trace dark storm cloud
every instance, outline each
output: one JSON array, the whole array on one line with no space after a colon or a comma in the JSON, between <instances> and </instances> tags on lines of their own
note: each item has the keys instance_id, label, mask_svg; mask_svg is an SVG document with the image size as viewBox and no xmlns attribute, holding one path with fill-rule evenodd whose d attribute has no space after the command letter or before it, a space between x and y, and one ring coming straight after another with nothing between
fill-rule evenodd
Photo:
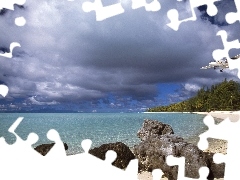
<instances>
[{"instance_id":1,"label":"dark storm cloud","mask_svg":"<svg viewBox=\"0 0 240 180\"><path fill-rule=\"evenodd\" d=\"M235 5L234 0L227 0L229 1L223 0L225 1L221 1L215 2L215 4L218 8L218 15L212 17L207 14L206 11L207 6L205 5L198 8L202 13L201 18L206 20L206 19L210 21L213 24L220 26L226 26L229 24L226 21L225 17L227 13L232 12L236 12L237 10Z\"/></svg>"},{"instance_id":2,"label":"dark storm cloud","mask_svg":"<svg viewBox=\"0 0 240 180\"><path fill-rule=\"evenodd\" d=\"M196 9L198 20L181 24L177 33L165 25L170 22L165 14L171 8L180 8L185 15L188 8L184 9L186 2L165 1L161 2L162 8L159 12L147 12L143 9L131 10L131 4L126 0L122 2L126 13L96 23L94 12L84 13L81 8L82 1L67 2L69 1L46 0L48 1L27 1L24 10L20 9L0 17L1 32L0 41L0 47L8 47L11 42L16 41L20 43L22 47L14 49L14 59L0 58L0 79L10 87L9 99L24 98L27 105L52 105L71 102L75 103L94 102L109 102L109 108L119 108L131 106L127 101L136 101L135 106L141 108L156 102L159 91L156 85L167 82L184 84L182 91L190 92L194 91L202 85L207 84L213 79L218 81L225 77L235 77L236 72L228 71L221 74L213 71L203 71L199 68L206 65L212 60L212 51L216 49L222 49L221 39L215 35L222 28L213 24L208 20L203 20L199 17L203 14ZM27 23L24 27L15 27L14 20L16 14L26 17ZM234 40L238 36L237 31L238 25L224 27ZM113 95L112 99L116 102L107 101L109 94Z\"/></svg>"}]
</instances>

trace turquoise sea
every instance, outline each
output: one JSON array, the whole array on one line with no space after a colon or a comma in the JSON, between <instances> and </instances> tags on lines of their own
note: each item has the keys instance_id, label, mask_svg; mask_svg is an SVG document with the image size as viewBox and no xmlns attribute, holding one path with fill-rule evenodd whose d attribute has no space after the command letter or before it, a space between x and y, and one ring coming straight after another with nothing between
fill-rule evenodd
<instances>
[{"instance_id":1,"label":"turquoise sea","mask_svg":"<svg viewBox=\"0 0 240 180\"><path fill-rule=\"evenodd\" d=\"M15 142L15 136L7 131L8 129L18 117L25 117L21 123L17 128L15 132L24 140L26 140L29 133L34 132L39 136L39 141L32 146L34 147L40 144L51 143L46 136L47 132L51 129L54 129L58 131L63 142L67 143L69 148L67 152L69 154L74 154L82 152L81 141L85 139L91 139L93 143L91 147L95 147L105 143L116 142L122 142L126 144L130 147L132 147L140 141L137 136L137 132L142 126L144 119L150 119L157 120L170 125L173 127L175 133L188 141L194 142L198 142L198 135L207 130L207 128L203 122L204 115L185 113L18 113L0 113L0 137L4 137L7 143L11 144Z\"/></svg>"}]
</instances>

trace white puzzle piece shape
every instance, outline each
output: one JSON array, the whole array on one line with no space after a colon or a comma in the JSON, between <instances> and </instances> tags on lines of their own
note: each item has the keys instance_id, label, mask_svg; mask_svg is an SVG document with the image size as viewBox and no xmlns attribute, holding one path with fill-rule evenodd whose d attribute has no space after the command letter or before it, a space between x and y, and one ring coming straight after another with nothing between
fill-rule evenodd
<instances>
[{"instance_id":1,"label":"white puzzle piece shape","mask_svg":"<svg viewBox=\"0 0 240 180\"><path fill-rule=\"evenodd\" d=\"M31 146L38 141L38 137L35 133L30 133L26 141L22 140L15 132L16 129L22 121L24 117L19 117L8 130L16 136L16 142L12 145L8 145L3 137L0 138L0 161L5 163L0 163L1 177L7 177L8 180L14 180L18 179L31 180L34 174L34 179L40 180L45 179L67 179L76 180L80 179L85 180L94 180L98 179L111 180L113 179L118 180L137 180L138 166L138 159L133 159L125 170L120 169L112 165L112 162L117 158L116 152L110 150L106 154L106 159L102 160L88 153L92 143L91 140L85 140L81 143L84 150L84 153L74 155L66 156L63 144L57 131L52 129L47 134L48 139L55 142L55 144L46 156L43 156L34 150Z\"/></svg>"},{"instance_id":2,"label":"white puzzle piece shape","mask_svg":"<svg viewBox=\"0 0 240 180\"><path fill-rule=\"evenodd\" d=\"M88 12L95 11L96 15L96 21L102 21L108 18L124 13L124 10L121 4L122 3L119 3L107 6L104 7L101 0L95 0L94 3L90 2L85 2L82 4L82 8L84 12Z\"/></svg>"},{"instance_id":3,"label":"white puzzle piece shape","mask_svg":"<svg viewBox=\"0 0 240 180\"><path fill-rule=\"evenodd\" d=\"M0 52L0 56L2 56L8 58L12 58L13 57L12 53L14 48L17 47L21 47L21 45L17 42L12 42L10 45L10 52L8 53L1 54Z\"/></svg>"},{"instance_id":4,"label":"white puzzle piece shape","mask_svg":"<svg viewBox=\"0 0 240 180\"><path fill-rule=\"evenodd\" d=\"M139 9L137 8L145 7L145 10L148 11L159 11L161 9L161 5L158 0L154 0L150 3L147 3L146 0L132 0L132 9Z\"/></svg>"},{"instance_id":5,"label":"white puzzle piece shape","mask_svg":"<svg viewBox=\"0 0 240 180\"><path fill-rule=\"evenodd\" d=\"M234 0L236 6L237 12L231 12L227 13L225 17L227 22L230 24L232 24L236 22L236 21L240 21L240 1L238 0Z\"/></svg>"},{"instance_id":6,"label":"white puzzle piece shape","mask_svg":"<svg viewBox=\"0 0 240 180\"><path fill-rule=\"evenodd\" d=\"M225 57L228 59L230 59L229 54L229 50L232 49L240 49L240 44L238 39L237 39L233 41L227 41L227 32L225 30L222 30L218 31L216 35L221 37L223 43L224 49L218 49L213 51L212 55L215 60L217 60L221 59Z\"/></svg>"},{"instance_id":7,"label":"white puzzle piece shape","mask_svg":"<svg viewBox=\"0 0 240 180\"><path fill-rule=\"evenodd\" d=\"M209 16L213 16L217 14L218 11L216 5L215 7L214 2L221 1L219 0L189 0L190 2L192 16L183 20L179 20L179 15L178 10L174 9L172 9L167 12L167 15L170 21L171 22L167 24L169 27L176 31L178 30L181 23L189 21L195 21L197 19L196 14L194 9L197 7L204 5L207 5L207 12Z\"/></svg>"},{"instance_id":8,"label":"white puzzle piece shape","mask_svg":"<svg viewBox=\"0 0 240 180\"><path fill-rule=\"evenodd\" d=\"M227 32L224 30L220 30L219 32L218 30L217 36L220 36L222 40L224 49L218 49L213 51L212 55L215 60L218 60L223 58L227 58L229 67L229 69L238 69L238 76L240 79L240 64L239 60L232 60L229 56L229 50L234 49L240 49L240 44L238 39L237 39L233 41L227 41Z\"/></svg>"},{"instance_id":9,"label":"white puzzle piece shape","mask_svg":"<svg viewBox=\"0 0 240 180\"><path fill-rule=\"evenodd\" d=\"M1 0L0 3L0 10L4 8L6 9L13 10L14 10L14 4L22 5L25 4L26 0Z\"/></svg>"},{"instance_id":10,"label":"white puzzle piece shape","mask_svg":"<svg viewBox=\"0 0 240 180\"><path fill-rule=\"evenodd\" d=\"M9 89L8 86L4 85L0 85L0 95L4 97L6 97L8 93Z\"/></svg>"},{"instance_id":11,"label":"white puzzle piece shape","mask_svg":"<svg viewBox=\"0 0 240 180\"><path fill-rule=\"evenodd\" d=\"M214 160L216 163L220 163L224 162L225 163L225 167L224 180L240 179L240 174L239 167L238 163L240 162L240 140L239 142L240 133L239 128L240 130L240 121L235 122L231 122L228 118L216 125L214 120L212 116L209 115L204 118L204 122L208 127L209 129L205 132L200 135L199 134L200 140L198 144L198 147L203 150L207 148L208 147L208 143L207 138L212 138L225 140L228 142L227 155L219 154L214 155Z\"/></svg>"},{"instance_id":12,"label":"white puzzle piece shape","mask_svg":"<svg viewBox=\"0 0 240 180\"><path fill-rule=\"evenodd\" d=\"M171 155L169 155L166 160L167 160L167 164L170 166L174 166L177 165L178 167L178 174L177 179L180 180L207 180L208 174L209 174L209 170L208 167L201 167L199 170L199 178L197 179L193 178L185 177L185 157L175 157Z\"/></svg>"}]
</instances>

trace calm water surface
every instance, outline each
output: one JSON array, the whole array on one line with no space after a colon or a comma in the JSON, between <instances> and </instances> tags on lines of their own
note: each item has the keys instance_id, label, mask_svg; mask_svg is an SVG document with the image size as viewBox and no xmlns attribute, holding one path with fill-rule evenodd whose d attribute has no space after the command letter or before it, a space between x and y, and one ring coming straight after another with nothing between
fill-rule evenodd
<instances>
[{"instance_id":1,"label":"calm water surface","mask_svg":"<svg viewBox=\"0 0 240 180\"><path fill-rule=\"evenodd\" d=\"M18 117L24 117L23 121L17 128L15 132L23 139L26 140L29 133L34 132L39 136L39 141L34 146L45 143L50 143L46 136L47 132L51 129L54 129L58 131L61 137L62 141L67 143L69 148L67 154L72 154L82 152L81 141L85 139L91 139L93 143L92 146L95 147L105 143L121 141L131 147L139 142L136 134L142 125L145 118L148 119L158 120L164 123L171 125L175 133L189 141L198 141L198 135L207 130L207 128L203 123L204 115L180 113L65 113L19 113L0 113L0 137L4 137L9 144L15 143L15 136L7 131L8 129Z\"/></svg>"}]
</instances>

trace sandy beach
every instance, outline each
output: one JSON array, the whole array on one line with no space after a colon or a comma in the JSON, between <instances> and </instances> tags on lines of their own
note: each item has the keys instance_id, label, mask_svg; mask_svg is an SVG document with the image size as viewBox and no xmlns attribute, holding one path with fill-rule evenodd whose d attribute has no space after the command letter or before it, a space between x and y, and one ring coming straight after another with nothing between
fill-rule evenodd
<instances>
[{"instance_id":1,"label":"sandy beach","mask_svg":"<svg viewBox=\"0 0 240 180\"><path fill-rule=\"evenodd\" d=\"M215 119L215 121L219 123L220 122L227 118L228 118L233 122L235 122L239 120L240 116L240 111L213 111L209 112L193 112L197 114L210 115ZM204 151L215 153L221 153L226 154L227 146L227 142L223 140L210 139L209 146L210 147L206 150ZM143 172L138 175L139 180L152 180L152 176L150 172ZM168 178L164 177L160 180L168 180ZM223 178L221 178L217 180L223 180Z\"/></svg>"},{"instance_id":2,"label":"sandy beach","mask_svg":"<svg viewBox=\"0 0 240 180\"><path fill-rule=\"evenodd\" d=\"M235 122L239 120L240 116L240 111L213 111L209 112L193 112L197 114L202 114L209 115L213 116L216 121L221 121L227 118L228 118L233 122Z\"/></svg>"}]
</instances>

